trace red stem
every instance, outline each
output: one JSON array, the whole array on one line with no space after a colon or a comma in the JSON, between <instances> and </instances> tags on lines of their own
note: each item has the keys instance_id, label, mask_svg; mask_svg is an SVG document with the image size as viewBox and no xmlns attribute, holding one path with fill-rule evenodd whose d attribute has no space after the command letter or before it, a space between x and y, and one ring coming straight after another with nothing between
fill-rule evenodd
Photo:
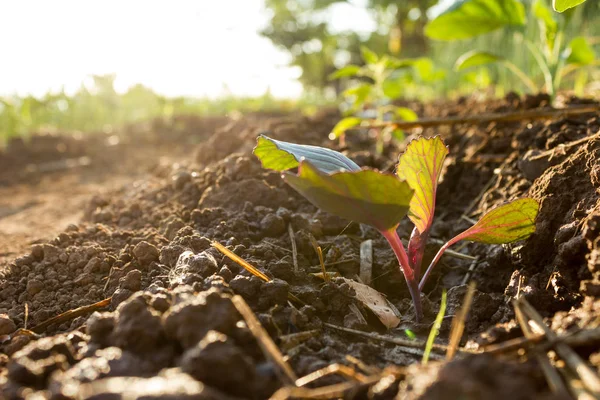
<instances>
[{"instance_id":1,"label":"red stem","mask_svg":"<svg viewBox=\"0 0 600 400\"><path fill-rule=\"evenodd\" d=\"M431 262L423 276L419 284L419 290L422 291L424 287L425 283L431 272L446 250L451 246L462 239L463 232L450 240L443 245L439 250Z\"/></svg>"},{"instance_id":2,"label":"red stem","mask_svg":"<svg viewBox=\"0 0 600 400\"><path fill-rule=\"evenodd\" d=\"M417 323L421 320L423 315L422 310L420 296L421 291L419 289L417 281L415 277L414 272L410 266L409 260L403 245L396 231L396 227L386 231L381 231L382 235L386 238L397 258L400 266L400 269L404 276L408 286L414 305Z\"/></svg>"}]
</instances>

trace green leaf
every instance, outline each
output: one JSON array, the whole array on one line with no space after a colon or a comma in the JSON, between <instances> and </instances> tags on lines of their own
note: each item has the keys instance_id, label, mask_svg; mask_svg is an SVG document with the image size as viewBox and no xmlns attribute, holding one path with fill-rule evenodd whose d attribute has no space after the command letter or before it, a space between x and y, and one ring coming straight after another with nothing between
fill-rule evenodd
<instances>
[{"instance_id":1,"label":"green leaf","mask_svg":"<svg viewBox=\"0 0 600 400\"><path fill-rule=\"evenodd\" d=\"M400 142L404 141L406 137L404 130L400 129L394 129L391 134L394 139Z\"/></svg>"},{"instance_id":2,"label":"green leaf","mask_svg":"<svg viewBox=\"0 0 600 400\"><path fill-rule=\"evenodd\" d=\"M533 6L533 11L535 16L540 23L544 32L543 32L546 38L546 44L550 52L554 47L554 43L558 27L557 21L554 18L554 14L549 7L546 6L545 0L536 0Z\"/></svg>"},{"instance_id":3,"label":"green leaf","mask_svg":"<svg viewBox=\"0 0 600 400\"><path fill-rule=\"evenodd\" d=\"M353 102L354 108L357 108L363 104L370 95L373 87L369 84L362 84L350 88L345 90L342 94L346 97L355 97Z\"/></svg>"},{"instance_id":4,"label":"green leaf","mask_svg":"<svg viewBox=\"0 0 600 400\"><path fill-rule=\"evenodd\" d=\"M361 46L361 48L360 48L363 60L368 64L376 64L380 58L376 55L377 54L365 46Z\"/></svg>"},{"instance_id":5,"label":"green leaf","mask_svg":"<svg viewBox=\"0 0 600 400\"><path fill-rule=\"evenodd\" d=\"M418 120L418 115L412 109L405 107L397 107L395 110L395 114L396 116L404 121L410 122Z\"/></svg>"},{"instance_id":6,"label":"green leaf","mask_svg":"<svg viewBox=\"0 0 600 400\"><path fill-rule=\"evenodd\" d=\"M362 119L357 117L346 117L337 123L332 130L330 137L337 138L343 134L344 134L346 130L350 129L359 125L362 121Z\"/></svg>"},{"instance_id":7,"label":"green leaf","mask_svg":"<svg viewBox=\"0 0 600 400\"><path fill-rule=\"evenodd\" d=\"M566 50L566 54L568 54L566 62L569 64L581 65L581 66L590 64L595 60L595 55L594 51L585 38L585 37L580 36L573 39Z\"/></svg>"},{"instance_id":8,"label":"green leaf","mask_svg":"<svg viewBox=\"0 0 600 400\"><path fill-rule=\"evenodd\" d=\"M432 223L435 209L436 193L438 181L443 165L444 160L448 153L448 149L439 136L431 138L426 138L422 137L412 141L408 144L405 152L400 156L397 170L397 174L400 179L406 180L415 192L410 205L410 212L409 217L415 226L421 234L428 231Z\"/></svg>"},{"instance_id":9,"label":"green leaf","mask_svg":"<svg viewBox=\"0 0 600 400\"><path fill-rule=\"evenodd\" d=\"M402 94L403 84L402 80L396 79L386 79L382 85L382 89L384 96L390 99L394 99L398 98Z\"/></svg>"},{"instance_id":10,"label":"green leaf","mask_svg":"<svg viewBox=\"0 0 600 400\"><path fill-rule=\"evenodd\" d=\"M394 70L398 69L411 67L414 63L415 59L399 59L392 57L388 57L385 62L385 68L390 70Z\"/></svg>"},{"instance_id":11,"label":"green leaf","mask_svg":"<svg viewBox=\"0 0 600 400\"><path fill-rule=\"evenodd\" d=\"M442 246L434 257L422 278L418 289L423 290L425 284L431 272L446 250L454 244L462 240L468 240L476 242L491 244L504 244L526 239L535 232L535 220L537 216L539 208L539 203L535 199L527 198L522 198L500 206L490 211L486 214L473 226L451 239Z\"/></svg>"},{"instance_id":12,"label":"green leaf","mask_svg":"<svg viewBox=\"0 0 600 400\"><path fill-rule=\"evenodd\" d=\"M330 173L337 172L341 170L350 171L359 171L360 167L351 160L339 152L318 146L302 145L281 141L275 140L261 134L257 140L257 146L254 148L253 152L261 162L264 168L271 169L278 171L285 171L297 167L301 161L306 160L311 162L314 167L325 173Z\"/></svg>"},{"instance_id":13,"label":"green leaf","mask_svg":"<svg viewBox=\"0 0 600 400\"><path fill-rule=\"evenodd\" d=\"M491 244L504 244L526 239L535 231L535 220L537 216L539 208L539 203L535 199L529 198L523 198L511 202L498 207L485 214L477 223L450 241L454 243L459 240L471 240L469 241Z\"/></svg>"},{"instance_id":14,"label":"green leaf","mask_svg":"<svg viewBox=\"0 0 600 400\"><path fill-rule=\"evenodd\" d=\"M470 38L510 25L524 25L526 21L524 5L518 0L455 0L435 18L426 25L425 32L428 37L440 40L453 40Z\"/></svg>"},{"instance_id":15,"label":"green leaf","mask_svg":"<svg viewBox=\"0 0 600 400\"><path fill-rule=\"evenodd\" d=\"M476 50L472 50L460 56L457 60L454 67L455 71L461 71L469 68L476 67L497 62L505 60L504 58L491 53Z\"/></svg>"},{"instance_id":16,"label":"green leaf","mask_svg":"<svg viewBox=\"0 0 600 400\"><path fill-rule=\"evenodd\" d=\"M426 57L422 57L414 60L413 67L421 81L428 83L434 82L441 79L445 78L445 71L436 68L432 59Z\"/></svg>"},{"instance_id":17,"label":"green leaf","mask_svg":"<svg viewBox=\"0 0 600 400\"><path fill-rule=\"evenodd\" d=\"M553 6L554 10L561 13L568 9L576 6L586 1L587 0L553 0Z\"/></svg>"},{"instance_id":18,"label":"green leaf","mask_svg":"<svg viewBox=\"0 0 600 400\"><path fill-rule=\"evenodd\" d=\"M316 206L325 211L350 220L371 225L381 231L394 228L406 214L408 210L413 191L406 181L401 181L393 175L369 169L349 172L338 172L329 175L320 171L308 161L302 161L299 167L298 174L284 173L285 181Z\"/></svg>"},{"instance_id":19,"label":"green leaf","mask_svg":"<svg viewBox=\"0 0 600 400\"><path fill-rule=\"evenodd\" d=\"M348 65L327 76L329 80L333 80L338 79L344 77L350 77L359 75L361 69L359 66L355 65Z\"/></svg>"}]
</instances>

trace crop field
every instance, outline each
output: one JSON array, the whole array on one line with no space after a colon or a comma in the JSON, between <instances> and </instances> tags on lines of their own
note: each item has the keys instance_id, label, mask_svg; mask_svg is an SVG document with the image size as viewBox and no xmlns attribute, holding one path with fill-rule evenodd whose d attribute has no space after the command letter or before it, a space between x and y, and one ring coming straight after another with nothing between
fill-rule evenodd
<instances>
[{"instance_id":1,"label":"crop field","mask_svg":"<svg viewBox=\"0 0 600 400\"><path fill-rule=\"evenodd\" d=\"M600 4L595 0L260 0L264 13L265 19L255 32L257 42L283 54L302 93L281 97L273 80L263 95L164 94L145 81L121 91L117 73L94 74L76 90L51 90L42 95L15 90L0 96L0 399L470 399L600 399ZM172 30L187 17L161 2L164 21L172 19ZM190 51L203 51L213 37L190 38ZM202 53L202 62L225 63L226 56ZM239 56L240 77L254 61ZM221 77L197 75L206 85ZM213 22L225 25L230 9ZM186 72L172 65L169 78ZM241 81L225 73L224 82Z\"/></svg>"}]
</instances>

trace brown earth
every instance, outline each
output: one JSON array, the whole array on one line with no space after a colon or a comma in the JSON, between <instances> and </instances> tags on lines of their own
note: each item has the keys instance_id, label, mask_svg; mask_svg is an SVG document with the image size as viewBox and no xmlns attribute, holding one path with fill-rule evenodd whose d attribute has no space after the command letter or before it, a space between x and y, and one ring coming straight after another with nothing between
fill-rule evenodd
<instances>
[{"instance_id":1,"label":"brown earth","mask_svg":"<svg viewBox=\"0 0 600 400\"><path fill-rule=\"evenodd\" d=\"M28 141L11 143L0 157L0 316L0 381L5 398L168 398L267 398L283 385L276 366L268 360L229 299L232 294L242 295L286 357L296 375L302 376L333 363L348 364L348 354L373 367L410 366L405 373L348 394L345 398L389 399L393 398L554 399L535 360L521 363L480 355L420 366L420 357L402 351L395 345L338 332L323 323L370 332L386 332L376 319L357 303L349 286L338 279L327 283L309 274L321 271L308 235L312 234L323 248L327 269L352 279L359 273L359 243L373 239L373 287L386 295L404 316L399 328L387 333L403 338L406 327L425 338L438 309L442 288L448 289L448 316L457 313L466 289L465 274L478 285L464 335L474 347L521 336L509 299L523 295L560 332L597 325L600 314L600 201L600 138L593 137L600 129L600 115L589 114L549 121L498 123L428 129L417 134L442 136L450 150L438 196L437 216L431 236L446 240L469 225L462 213L472 218L505 201L528 195L542 202L536 232L528 241L508 246L467 245L459 251L481 258L474 271L468 272L470 261L445 257L425 288L425 323L414 324L409 293L391 250L375 230L320 212L281 181L278 173L265 171L251 154L257 134L265 132L276 139L335 147L326 137L339 115L326 111L316 116L252 114L239 119L186 117L129 126L118 132L71 136L34 136ZM547 105L547 97L509 97L483 103L466 98L453 103L412 105L420 115L435 117L536 108ZM359 133L348 134L346 151L358 164L392 171L403 144L389 144L382 156L374 154L374 141ZM33 327L58 314L112 297L109 308L45 327L40 333L13 330ZM274 279L263 283L210 246L215 239ZM296 233L298 271L294 270L288 224ZM600 364L598 348L582 353L596 369ZM311 387L346 381L335 375L318 379ZM408 237L411 223L407 219L399 229L401 236ZM447 340L450 318L446 319L439 340ZM305 305L287 302L291 293ZM587 138L574 147L568 143Z\"/></svg>"}]
</instances>

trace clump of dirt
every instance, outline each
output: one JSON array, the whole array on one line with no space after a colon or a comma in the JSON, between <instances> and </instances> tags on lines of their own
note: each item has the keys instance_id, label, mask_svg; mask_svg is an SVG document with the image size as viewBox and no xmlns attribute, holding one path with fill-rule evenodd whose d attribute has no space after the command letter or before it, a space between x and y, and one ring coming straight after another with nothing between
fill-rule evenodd
<instances>
[{"instance_id":1,"label":"clump of dirt","mask_svg":"<svg viewBox=\"0 0 600 400\"><path fill-rule=\"evenodd\" d=\"M447 240L488 209L519 196L532 196L541 202L536 234L525 242L507 246L466 245L461 251L480 258L474 269L468 261L445 257L426 286L424 302L426 324L413 324L410 297L392 251L376 230L321 212L285 184L277 173L263 169L251 153L257 134L264 133L276 139L335 147L326 137L340 115L333 111L310 118L298 115L252 115L236 120L205 120L189 117L129 129L136 139L149 131L148 146L154 149L170 131L179 149L168 162L145 161L146 176L117 190L96 195L82 208L83 220L68 227L53 240L37 243L26 253L5 265L0 280L0 348L0 378L6 398L23 398L34 393L53 398L111 396L121 392L131 397L266 398L282 385L276 366L267 358L230 300L234 293L243 297L276 344L281 348L298 377L335 363L347 364L349 355L373 367L415 364L413 373L375 385L382 390L368 398L441 398L449 393L472 398L553 398L534 362L518 365L478 355L425 367L416 365L420 358L391 344L349 335L328 327L327 323L355 330L385 332L384 327L356 300L353 290L341 279L325 282L314 275L322 270L310 239L312 234L323 250L327 270L353 280L360 270L359 249L362 240L373 240L373 287L386 295L404 317L401 325L424 337L436 312L442 287L448 289L449 316L459 309L469 279L478 284L466 326L467 339L480 344L516 336L510 298L525 296L559 330L590 325L598 313L600 278L598 251L600 144L600 116L591 114L551 121L492 123L479 126L455 126L424 130L423 135L441 134L450 149L438 195L437 217L431 232L434 239ZM548 97L509 97L482 103L464 98L455 103L418 105L419 114L433 117L545 107ZM405 145L390 143L381 157L373 154L374 143L357 133L342 150L362 165L391 170ZM35 326L56 315L111 297L109 309L47 326L40 336L13 329ZM210 245L216 240L269 276L269 282L258 279ZM332 374L310 385L319 386L345 381ZM109 160L112 149L89 147ZM407 220L398 229L407 238L412 228ZM127 157L135 144L113 154ZM597 365L599 356L589 351L589 361ZM431 258L439 245L434 243L427 248ZM441 337L447 336L449 322L444 324ZM292 250L291 229L297 253Z\"/></svg>"}]
</instances>

